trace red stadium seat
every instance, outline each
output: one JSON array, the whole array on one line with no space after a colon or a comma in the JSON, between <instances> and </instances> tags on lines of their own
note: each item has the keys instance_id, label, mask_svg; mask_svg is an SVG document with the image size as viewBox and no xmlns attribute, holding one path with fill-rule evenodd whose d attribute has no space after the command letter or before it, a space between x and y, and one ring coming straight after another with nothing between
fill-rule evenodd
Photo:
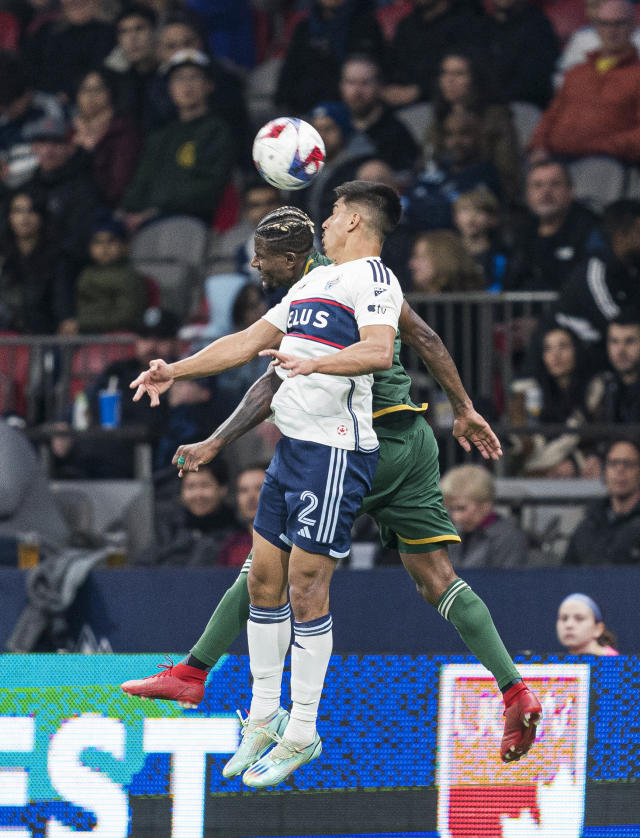
<instances>
[{"instance_id":1,"label":"red stadium seat","mask_svg":"<svg viewBox=\"0 0 640 838\"><path fill-rule=\"evenodd\" d=\"M135 336L130 333L119 333L125 334L131 338L130 342L122 343L89 343L79 346L74 350L71 363L70 395L72 399L81 391L87 387L109 364L115 361L135 357Z\"/></svg>"},{"instance_id":2,"label":"red stadium seat","mask_svg":"<svg viewBox=\"0 0 640 838\"><path fill-rule=\"evenodd\" d=\"M20 27L18 19L11 13L7 11L0 11L0 49L7 50L14 50L18 49L20 37Z\"/></svg>"},{"instance_id":3,"label":"red stadium seat","mask_svg":"<svg viewBox=\"0 0 640 838\"><path fill-rule=\"evenodd\" d=\"M10 412L16 413L26 419L27 415L29 378L31 353L29 344L2 346L0 350L0 415ZM0 337L4 335L15 337L15 333L0 333Z\"/></svg>"}]
</instances>

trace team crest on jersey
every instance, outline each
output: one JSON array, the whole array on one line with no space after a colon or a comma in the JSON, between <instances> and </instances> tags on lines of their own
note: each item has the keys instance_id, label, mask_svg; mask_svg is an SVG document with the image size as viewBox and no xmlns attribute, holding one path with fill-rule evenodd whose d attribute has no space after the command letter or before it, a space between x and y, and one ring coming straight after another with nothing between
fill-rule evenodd
<instances>
[{"instance_id":1,"label":"team crest on jersey","mask_svg":"<svg viewBox=\"0 0 640 838\"><path fill-rule=\"evenodd\" d=\"M337 433L341 436L342 436L346 435L348 430L346 426L342 424L337 427Z\"/></svg>"},{"instance_id":2,"label":"team crest on jersey","mask_svg":"<svg viewBox=\"0 0 640 838\"><path fill-rule=\"evenodd\" d=\"M325 285L323 290L327 290L336 285L340 281L340 277L329 280Z\"/></svg>"}]
</instances>

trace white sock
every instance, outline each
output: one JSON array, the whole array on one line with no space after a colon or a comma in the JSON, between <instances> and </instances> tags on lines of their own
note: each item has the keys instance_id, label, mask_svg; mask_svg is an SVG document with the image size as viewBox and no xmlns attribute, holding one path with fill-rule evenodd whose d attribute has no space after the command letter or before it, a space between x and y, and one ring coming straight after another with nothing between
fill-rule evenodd
<instances>
[{"instance_id":1,"label":"white sock","mask_svg":"<svg viewBox=\"0 0 640 838\"><path fill-rule=\"evenodd\" d=\"M306 622L294 622L294 642L291 648L291 691L292 705L290 720L284 733L287 739L298 746L307 746L314 740L319 703L333 646L331 614L328 614L320 618Z\"/></svg>"},{"instance_id":2,"label":"white sock","mask_svg":"<svg viewBox=\"0 0 640 838\"><path fill-rule=\"evenodd\" d=\"M290 606L286 604L275 608L264 608L251 605L249 620L247 624L247 635L253 684L250 717L252 721L261 721L269 718L276 713L280 705L282 678L285 656L290 643L291 633Z\"/></svg>"}]
</instances>

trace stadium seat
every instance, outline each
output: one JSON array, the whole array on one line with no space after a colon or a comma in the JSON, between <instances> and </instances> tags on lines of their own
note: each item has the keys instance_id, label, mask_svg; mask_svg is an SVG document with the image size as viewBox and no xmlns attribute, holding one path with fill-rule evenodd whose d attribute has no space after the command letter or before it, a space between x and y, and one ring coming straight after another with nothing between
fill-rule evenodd
<instances>
[{"instance_id":1,"label":"stadium seat","mask_svg":"<svg viewBox=\"0 0 640 838\"><path fill-rule=\"evenodd\" d=\"M395 114L405 125L411 133L417 144L421 147L424 145L426 134L429 127L434 118L433 109L432 105L428 103L418 103L398 109Z\"/></svg>"},{"instance_id":2,"label":"stadium seat","mask_svg":"<svg viewBox=\"0 0 640 838\"><path fill-rule=\"evenodd\" d=\"M234 273L212 275L205 280L205 298L208 314L208 319L206 323L193 327L190 337L197 346L201 340L204 344L234 330L231 315L234 302L239 291L249 281L245 275Z\"/></svg>"},{"instance_id":3,"label":"stadium seat","mask_svg":"<svg viewBox=\"0 0 640 838\"><path fill-rule=\"evenodd\" d=\"M20 32L20 25L18 19L10 12L4 10L0 12L0 49L7 50L15 50L19 48Z\"/></svg>"},{"instance_id":4,"label":"stadium seat","mask_svg":"<svg viewBox=\"0 0 640 838\"><path fill-rule=\"evenodd\" d=\"M209 232L204 222L189 216L172 216L146 224L132 238L130 249L132 262L138 271L154 278L159 287L162 306L174 311L183 319L187 318L197 304Z\"/></svg>"},{"instance_id":5,"label":"stadium seat","mask_svg":"<svg viewBox=\"0 0 640 838\"><path fill-rule=\"evenodd\" d=\"M23 344L9 344L0 346L0 416L9 413L15 413L26 419L28 418L29 407L28 403L30 391L37 378L36 376L31 377L31 348L28 343ZM15 338L15 334L3 333L8 336Z\"/></svg>"},{"instance_id":6,"label":"stadium seat","mask_svg":"<svg viewBox=\"0 0 640 838\"><path fill-rule=\"evenodd\" d=\"M71 362L70 392L71 400L99 376L108 365L115 361L135 357L135 335L127 333L119 333L129 337L128 341L124 342L104 343L88 343L80 345L73 351Z\"/></svg>"},{"instance_id":7,"label":"stadium seat","mask_svg":"<svg viewBox=\"0 0 640 838\"><path fill-rule=\"evenodd\" d=\"M596 211L601 211L605 205L620 198L625 194L626 180L626 169L620 162L608 157L586 157L570 164L569 168L571 173L576 197Z\"/></svg>"},{"instance_id":8,"label":"stadium seat","mask_svg":"<svg viewBox=\"0 0 640 838\"><path fill-rule=\"evenodd\" d=\"M514 127L518 138L520 148L525 150L541 116L542 112L537 106L527 102L510 102L509 107L512 115Z\"/></svg>"}]
</instances>

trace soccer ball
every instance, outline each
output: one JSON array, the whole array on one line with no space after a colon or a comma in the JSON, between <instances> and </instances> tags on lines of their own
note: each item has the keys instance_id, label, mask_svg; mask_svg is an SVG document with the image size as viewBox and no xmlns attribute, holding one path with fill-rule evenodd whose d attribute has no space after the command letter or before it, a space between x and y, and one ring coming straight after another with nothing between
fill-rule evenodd
<instances>
[{"instance_id":1,"label":"soccer ball","mask_svg":"<svg viewBox=\"0 0 640 838\"><path fill-rule=\"evenodd\" d=\"M300 119L289 117L279 117L268 122L258 131L253 144L252 154L254 163L261 176L274 187L285 190L299 190L307 187L323 167L325 158L325 146L319 134L310 124Z\"/></svg>"}]
</instances>

